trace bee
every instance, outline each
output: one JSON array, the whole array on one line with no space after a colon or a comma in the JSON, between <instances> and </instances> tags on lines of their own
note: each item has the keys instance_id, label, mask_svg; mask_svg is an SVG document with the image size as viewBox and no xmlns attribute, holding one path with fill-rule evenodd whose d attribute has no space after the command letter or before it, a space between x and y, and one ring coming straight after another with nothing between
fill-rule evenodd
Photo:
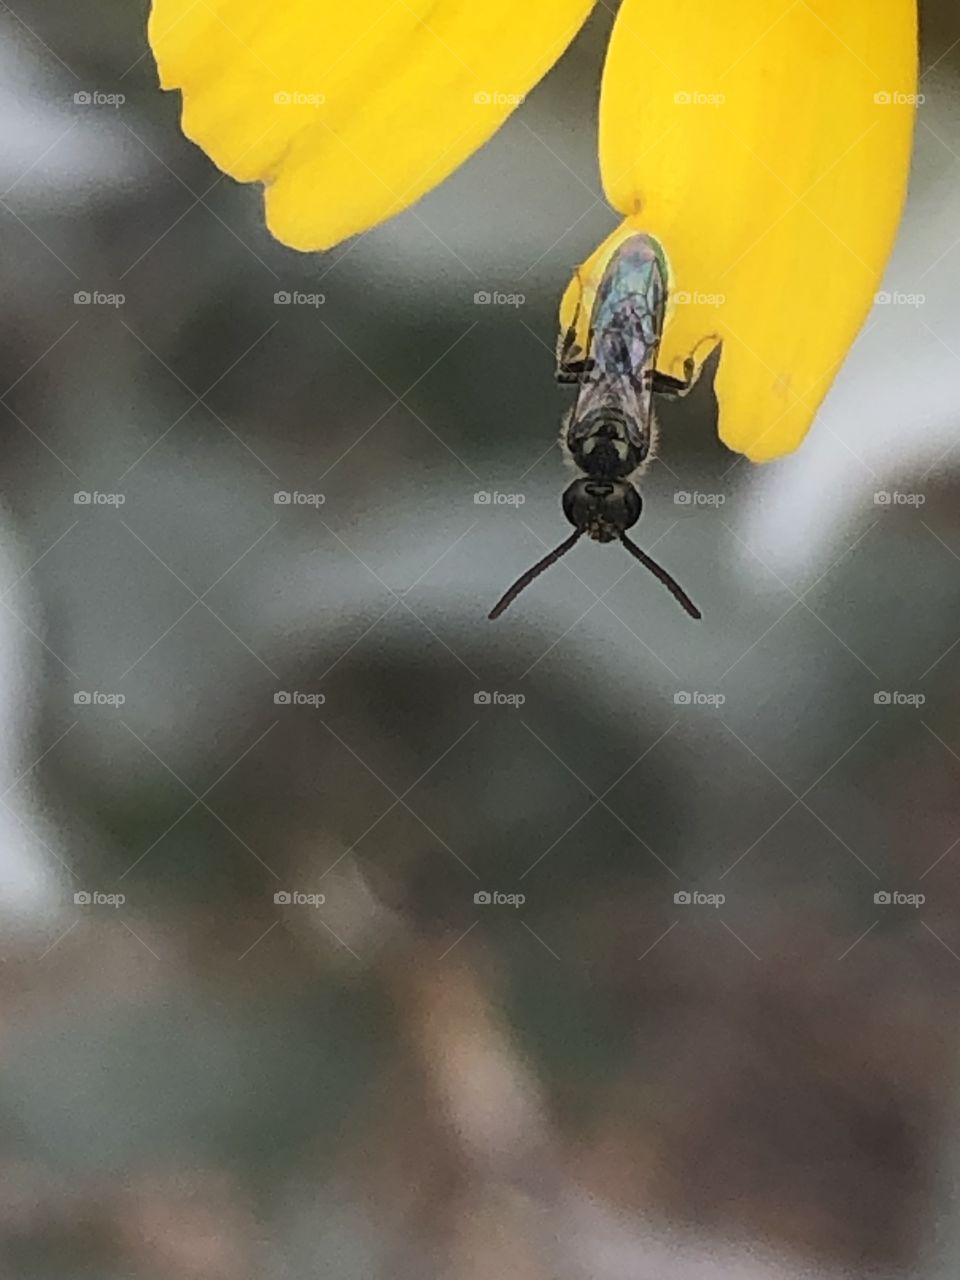
<instances>
[{"instance_id":1,"label":"bee","mask_svg":"<svg viewBox=\"0 0 960 1280\"><path fill-rule=\"evenodd\" d=\"M506 592L487 616L495 621L533 580L567 553L584 534L602 543L618 540L663 584L692 618L701 619L701 612L672 576L629 538L626 531L639 521L643 503L634 483L650 460L655 442L654 395L682 396L693 386L695 367L692 357L685 362L683 381L655 369L666 311L668 270L663 249L653 237L635 233L619 245L603 272L591 311L586 351L578 344L578 323L582 302L582 290L571 325L558 341L556 375L558 383L577 386L576 402L561 426L561 446L570 462L583 474L572 482L562 496L562 510L576 531L526 572Z\"/></svg>"}]
</instances>

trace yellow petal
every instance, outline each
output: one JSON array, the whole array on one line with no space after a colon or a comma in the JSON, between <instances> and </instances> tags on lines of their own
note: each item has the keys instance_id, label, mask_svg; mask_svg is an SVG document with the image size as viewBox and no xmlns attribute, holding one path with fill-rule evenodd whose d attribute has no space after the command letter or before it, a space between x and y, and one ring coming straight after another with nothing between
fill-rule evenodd
<instances>
[{"instance_id":1,"label":"yellow petal","mask_svg":"<svg viewBox=\"0 0 960 1280\"><path fill-rule=\"evenodd\" d=\"M710 333L723 339L717 382L721 438L758 462L781 455L799 445L871 306L893 243L905 193L915 111L917 48L915 0L732 0L719 7L711 0L673 0L669 5L625 0L617 19L604 74L600 133L603 180L609 200L629 221L619 233L643 229L662 241L671 269L672 308L659 364L674 373L699 342L698 359L708 353Z\"/></svg>"},{"instance_id":2,"label":"yellow petal","mask_svg":"<svg viewBox=\"0 0 960 1280\"><path fill-rule=\"evenodd\" d=\"M148 32L164 87L183 90L183 130L227 173L241 181L265 182L267 222L276 238L301 250L323 249L404 209L439 182L487 140L565 49L592 7L591 0L350 0L153 0Z\"/></svg>"}]
</instances>

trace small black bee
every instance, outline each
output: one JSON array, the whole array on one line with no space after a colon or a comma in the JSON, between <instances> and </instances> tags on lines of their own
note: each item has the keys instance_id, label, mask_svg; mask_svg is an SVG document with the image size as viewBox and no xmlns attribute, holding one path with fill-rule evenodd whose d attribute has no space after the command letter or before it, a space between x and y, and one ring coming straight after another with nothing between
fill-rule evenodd
<instances>
[{"instance_id":1,"label":"small black bee","mask_svg":"<svg viewBox=\"0 0 960 1280\"><path fill-rule=\"evenodd\" d=\"M694 372L693 360L686 362L684 381L655 370L667 300L667 265L661 246L653 237L637 233L621 243L605 269L592 311L587 351L582 353L577 344L577 316L558 344L556 380L579 387L575 405L562 426L561 444L571 461L584 475L571 483L562 496L562 508L575 532L519 578L492 609L488 618L495 621L534 579L568 552L584 533L601 543L618 540L666 586L692 619L703 616L674 578L625 534L640 518L643 502L633 482L643 471L655 441L654 394L682 395L691 388Z\"/></svg>"}]
</instances>

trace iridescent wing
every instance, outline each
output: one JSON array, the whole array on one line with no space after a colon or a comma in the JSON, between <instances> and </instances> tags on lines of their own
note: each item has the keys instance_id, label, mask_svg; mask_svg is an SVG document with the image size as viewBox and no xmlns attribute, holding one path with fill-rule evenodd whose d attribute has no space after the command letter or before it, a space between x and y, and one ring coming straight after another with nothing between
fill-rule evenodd
<instances>
[{"instance_id":1,"label":"iridescent wing","mask_svg":"<svg viewBox=\"0 0 960 1280\"><path fill-rule=\"evenodd\" d=\"M621 406L629 434L637 446L644 447L649 433L652 410L652 382L663 326L666 303L667 269L662 249L654 238L639 233L622 242L610 260L599 284L591 316L589 352L592 368L583 379L573 419L573 431L578 423L588 420L603 404Z\"/></svg>"}]
</instances>

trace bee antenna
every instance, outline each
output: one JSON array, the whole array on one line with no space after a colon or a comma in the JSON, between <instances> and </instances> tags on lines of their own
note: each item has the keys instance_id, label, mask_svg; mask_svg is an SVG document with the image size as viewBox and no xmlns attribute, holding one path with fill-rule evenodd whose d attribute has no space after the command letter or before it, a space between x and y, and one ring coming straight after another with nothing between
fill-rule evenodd
<instances>
[{"instance_id":1,"label":"bee antenna","mask_svg":"<svg viewBox=\"0 0 960 1280\"><path fill-rule=\"evenodd\" d=\"M517 597L528 586L545 570L553 565L575 545L583 531L579 529L529 569L508 589L488 615L489 620L496 620Z\"/></svg>"},{"instance_id":2,"label":"bee antenna","mask_svg":"<svg viewBox=\"0 0 960 1280\"><path fill-rule=\"evenodd\" d=\"M632 555L638 560L656 577L664 584L674 597L691 617L697 620L702 619L702 613L694 604L690 598L671 575L661 566L633 542L629 538L625 533L620 533L620 540Z\"/></svg>"}]
</instances>

